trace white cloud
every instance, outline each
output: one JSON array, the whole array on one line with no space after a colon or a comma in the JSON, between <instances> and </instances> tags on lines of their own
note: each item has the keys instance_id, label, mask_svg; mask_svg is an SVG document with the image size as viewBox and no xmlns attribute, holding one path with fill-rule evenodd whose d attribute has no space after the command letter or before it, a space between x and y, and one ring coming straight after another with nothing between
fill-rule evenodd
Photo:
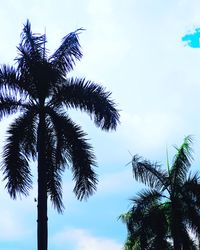
<instances>
[{"instance_id":1,"label":"white cloud","mask_svg":"<svg viewBox=\"0 0 200 250\"><path fill-rule=\"evenodd\" d=\"M108 238L98 237L91 234L87 231L83 229L65 229L54 236L52 240L54 244L58 246L63 245L70 242L72 244L72 248L70 249L77 250L111 250L109 249L116 250L122 250L123 246L115 241L111 239ZM61 249L66 250L65 246Z\"/></svg>"},{"instance_id":2,"label":"white cloud","mask_svg":"<svg viewBox=\"0 0 200 250\"><path fill-rule=\"evenodd\" d=\"M111 2L113 1L109 0L97 1L89 0L88 5L88 10L89 14L95 17L97 16L101 19L102 17L106 17L109 18L112 13L112 6Z\"/></svg>"},{"instance_id":3,"label":"white cloud","mask_svg":"<svg viewBox=\"0 0 200 250\"><path fill-rule=\"evenodd\" d=\"M22 242L24 238L28 239L33 238L36 231L37 224L36 220L37 216L36 211L37 213L37 203L34 202L34 198L36 193L36 185L34 184L29 196L27 197L22 196L17 198L16 200L11 199L7 191L4 187L6 185L6 181L0 183L1 202L0 211L0 241L10 242L11 241L17 241ZM3 179L1 172L0 174L0 179Z\"/></svg>"},{"instance_id":4,"label":"white cloud","mask_svg":"<svg viewBox=\"0 0 200 250\"><path fill-rule=\"evenodd\" d=\"M129 167L127 166L126 170L124 170L112 173L106 174L101 175L99 178L99 184L97 190L97 196L102 195L107 196L105 195L111 196L113 193L118 194L126 192L126 193L132 190L134 182L133 184L133 182L132 171L130 165ZM127 164L130 159L127 158Z\"/></svg>"},{"instance_id":5,"label":"white cloud","mask_svg":"<svg viewBox=\"0 0 200 250\"><path fill-rule=\"evenodd\" d=\"M13 212L8 209L4 209L3 211L1 208L0 213L0 240L3 241L21 241L25 236L26 238L28 234L29 236L29 231L24 226L22 222L22 218L19 217L18 214Z\"/></svg>"},{"instance_id":6,"label":"white cloud","mask_svg":"<svg viewBox=\"0 0 200 250\"><path fill-rule=\"evenodd\" d=\"M169 140L169 139L173 133L177 131L174 130L174 123L178 127L180 123L181 126L181 117L175 116L174 114L157 112L148 112L141 114L137 113L132 115L124 112L122 116L122 124L127 124L120 128L120 132L121 136L126 138L126 140L133 144L136 142L138 143L133 147L137 148L138 152L142 152L150 150L154 151L155 150L159 149L160 145L165 146ZM180 125L180 130L182 129ZM130 133L131 130L131 135Z\"/></svg>"}]
</instances>

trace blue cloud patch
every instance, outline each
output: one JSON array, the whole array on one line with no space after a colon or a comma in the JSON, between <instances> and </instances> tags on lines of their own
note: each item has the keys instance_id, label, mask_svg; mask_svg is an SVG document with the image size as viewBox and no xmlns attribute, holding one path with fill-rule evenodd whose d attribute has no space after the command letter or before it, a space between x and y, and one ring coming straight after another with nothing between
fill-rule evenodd
<instances>
[{"instance_id":1,"label":"blue cloud patch","mask_svg":"<svg viewBox=\"0 0 200 250\"><path fill-rule=\"evenodd\" d=\"M192 48L200 48L200 28L196 28L194 32L192 33L187 34L182 37L182 41L187 43L186 44L186 45Z\"/></svg>"}]
</instances>

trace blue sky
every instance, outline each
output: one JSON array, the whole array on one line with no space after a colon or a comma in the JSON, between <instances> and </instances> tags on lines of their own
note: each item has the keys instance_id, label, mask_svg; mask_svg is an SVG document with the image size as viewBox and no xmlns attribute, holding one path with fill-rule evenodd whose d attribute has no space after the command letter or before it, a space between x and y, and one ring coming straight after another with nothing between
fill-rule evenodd
<instances>
[{"instance_id":1,"label":"blue sky","mask_svg":"<svg viewBox=\"0 0 200 250\"><path fill-rule=\"evenodd\" d=\"M83 54L83 59L78 63L72 75L89 79L105 86L107 90L112 91L112 96L121 111L121 123L116 132L106 133L98 130L88 116L79 112L70 112L74 120L87 132L95 151L99 167L97 171L99 178L98 191L86 202L77 202L72 192L73 184L70 171L66 171L63 180L64 203L66 208L63 215L58 215L49 204L49 250L121 250L126 236L126 230L124 225L117 219L119 215L127 210L130 204L129 199L139 190L139 185L132 179L130 166L125 165L131 160L131 156L137 153L149 159L166 164L166 147L169 147L169 156L173 155L174 151L171 145L179 145L187 134L194 135L194 149L195 153L194 168L198 169L200 158L200 120L199 109L200 81L199 77L200 57L200 49L192 48L181 40L187 34L193 34L196 28L200 27L200 2L196 0L170 0L166 1L154 0L96 0L55 1L33 0L29 1L21 0L8 0L1 3L0 16L1 43L0 50L0 62L12 64L16 54L16 47L20 40L20 34L24 23L29 18L34 32L42 33L46 30L49 51L53 52L59 45L62 38L70 32L82 27L86 29L80 36ZM35 185L29 197L13 201L9 197L4 188L5 183L0 183L0 250L36 250L36 204L33 200L37 193L36 180L35 176ZM0 123L1 147L9 120L5 120ZM36 174L36 165L32 164L33 173Z\"/></svg>"}]
</instances>

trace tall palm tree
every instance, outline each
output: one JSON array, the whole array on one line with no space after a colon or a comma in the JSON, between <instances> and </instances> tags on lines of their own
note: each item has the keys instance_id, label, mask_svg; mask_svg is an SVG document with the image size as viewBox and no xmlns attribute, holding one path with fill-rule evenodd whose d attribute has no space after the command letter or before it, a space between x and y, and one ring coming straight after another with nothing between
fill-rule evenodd
<instances>
[{"instance_id":1,"label":"tall palm tree","mask_svg":"<svg viewBox=\"0 0 200 250\"><path fill-rule=\"evenodd\" d=\"M128 231L128 236L126 246L127 250L131 249L166 249L185 250L199 249L200 223L200 183L198 173L193 174L189 173L192 157L191 145L192 141L191 137L187 136L180 148L176 148L177 152L170 167L168 162L167 170L163 170L160 165L143 159L137 155L133 156L132 163L133 175L136 180L139 181L148 186L148 188L139 193L137 197L132 199L133 203L130 210L125 214L121 216L122 221L126 223Z\"/></svg>"},{"instance_id":2,"label":"tall palm tree","mask_svg":"<svg viewBox=\"0 0 200 250\"><path fill-rule=\"evenodd\" d=\"M46 36L32 33L30 23L28 20L23 29L21 36L21 41L18 47L18 56L16 59L17 67L11 67L7 65L3 65L0 70L0 118L17 113L18 117L13 121L8 130L8 134L3 153L3 161L2 168L7 189L11 197L15 199L20 194L27 196L32 185L32 177L29 163L30 159L37 160L38 168L38 250L47 250L47 201L48 196L59 213L62 212L64 207L62 200L62 175L66 167L71 168L75 182L74 193L79 200L87 198L94 193L98 181L94 168L97 164L93 152L92 148L80 126L76 125L70 118L67 113L69 108L79 109L88 113L94 121L95 125L106 131L115 130L119 120L119 114L114 103L110 98L110 93L105 91L104 88L90 81L84 79L74 78L67 78L67 74L74 68L75 60L80 60L82 56L78 36L81 29L75 31L64 37L60 46L51 56L48 56L46 45Z\"/></svg>"}]
</instances>

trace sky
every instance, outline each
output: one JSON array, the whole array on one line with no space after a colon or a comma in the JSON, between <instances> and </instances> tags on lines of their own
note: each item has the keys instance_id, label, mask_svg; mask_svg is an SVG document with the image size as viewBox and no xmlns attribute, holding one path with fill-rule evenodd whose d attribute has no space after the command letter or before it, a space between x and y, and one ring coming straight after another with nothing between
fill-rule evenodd
<instances>
[{"instance_id":1,"label":"sky","mask_svg":"<svg viewBox=\"0 0 200 250\"><path fill-rule=\"evenodd\" d=\"M81 125L93 145L99 168L95 169L99 177L99 184L96 193L85 202L77 201L72 191L74 183L70 172L66 171L63 177L63 193L65 208L64 214L60 215L49 205L48 217L49 227L49 250L121 250L126 237L126 228L118 219L119 215L127 211L130 206L130 199L140 190L141 186L133 180L130 163L132 155L138 154L152 161L157 161L166 168L166 148L171 159L175 151L173 146L181 144L185 136L193 134L194 141L193 145L194 153L193 170L198 170L200 163L200 120L199 109L200 81L199 77L200 57L199 41L200 13L200 2L196 0L170 0L166 1L154 0L68 0L62 1L46 0L8 0L1 1L0 16L0 28L1 32L0 49L0 63L13 65L17 52L16 47L19 43L23 25L28 18L32 25L32 30L36 33L46 33L48 41L47 47L50 54L59 46L62 38L68 33L82 27L86 29L80 35L83 57L77 64L71 75L88 79L104 86L107 90L112 92L112 98L117 104L121 117L121 122L116 131L109 133L103 132L98 129L86 114L82 114L78 111L70 113L75 122ZM23 198L12 201L4 188L5 182L0 182L0 250L36 250L36 204L33 198L37 196L37 173L36 164L31 163L34 176L34 186L28 198ZM0 122L0 145L1 151L10 119L6 119Z\"/></svg>"}]
</instances>

